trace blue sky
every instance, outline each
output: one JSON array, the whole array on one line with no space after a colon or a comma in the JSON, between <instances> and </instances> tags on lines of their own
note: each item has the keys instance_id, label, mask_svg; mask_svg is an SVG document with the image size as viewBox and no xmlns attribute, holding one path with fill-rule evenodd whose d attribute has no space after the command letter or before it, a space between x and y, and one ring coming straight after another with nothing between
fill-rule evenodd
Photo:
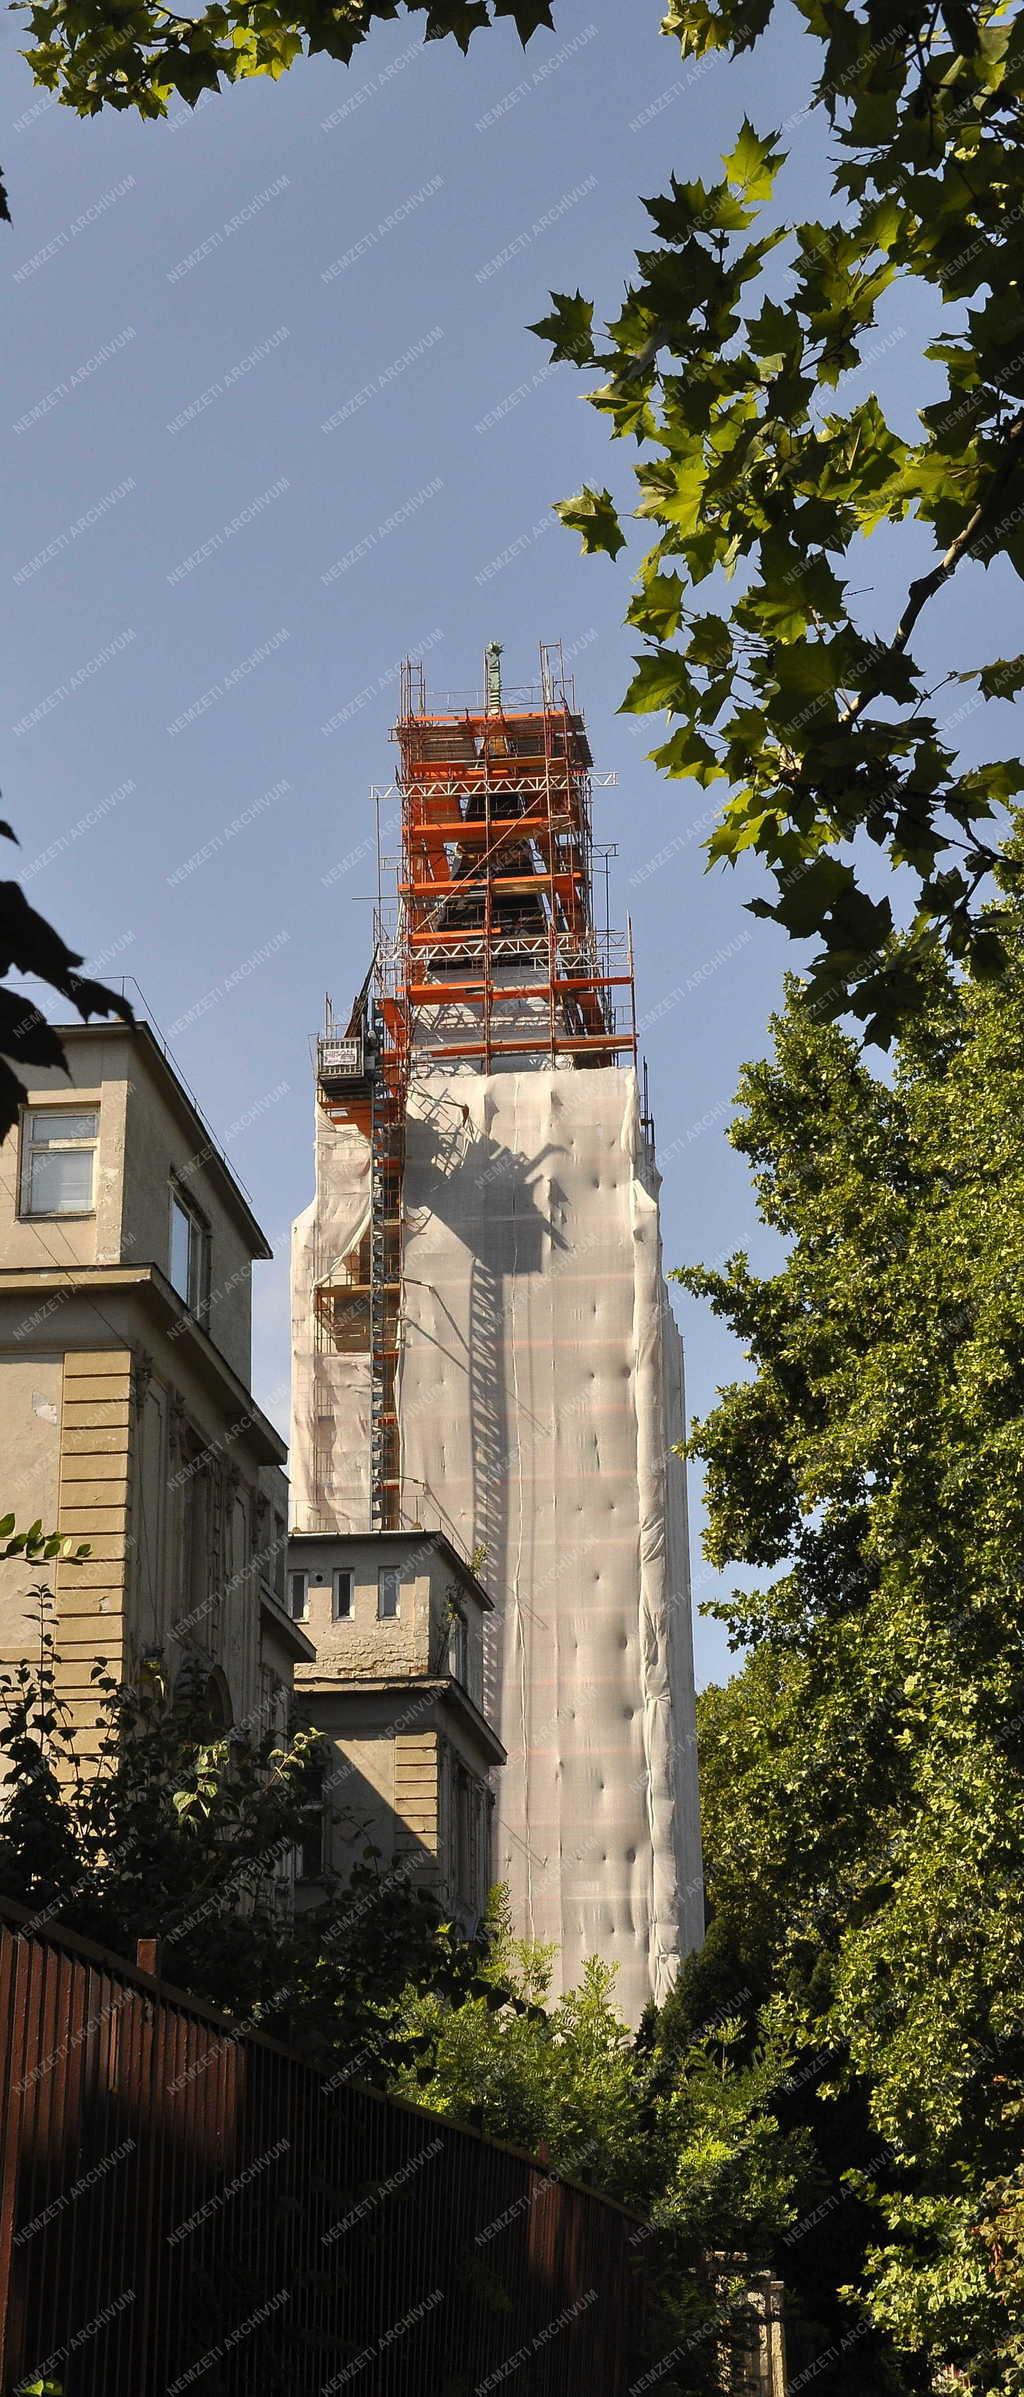
<instances>
[{"instance_id":1,"label":"blue sky","mask_svg":"<svg viewBox=\"0 0 1024 2397\"><path fill-rule=\"evenodd\" d=\"M784 29L754 61L687 66L658 31L658 1L556 0L557 30L521 49L509 24L475 38L465 61L451 42L422 46L414 19L381 26L347 69L319 59L147 125L114 114L83 122L35 90L6 17L1 150L15 224L1 233L6 285L7 624L0 731L4 808L21 834L28 893L106 976L134 975L275 1242L275 1265L256 1269L255 1390L269 1412L287 1425L287 1229L311 1189L310 1043L329 988L340 1005L363 978L375 876L370 785L390 782L398 662L419 649L433 688L475 686L485 641L501 639L510 681L533 679L539 639L563 638L600 767L619 781L596 800L597 837L617 841L612 920L633 912L641 1018L663 1159L666 1261L770 1254L725 1128L740 1061L761 1053L787 945L741 906L752 885L703 868L704 792L660 779L644 759L659 724L615 715L630 669L626 561L585 560L549 509L586 479L627 494L629 458L583 401L584 382L527 332L553 287L595 294L610 314L649 225L639 201L677 173L708 175L748 109L762 131L789 120L802 210L814 211L821 165L805 123L802 48ZM691 1407L700 1412L737 1363L733 1345L702 1309L682 1300ZM906 299L891 307L876 361L879 392L901 394L920 336ZM697 1624L701 1677L728 1667L720 1627ZM896 605L906 572L881 542L871 574ZM998 648L1000 592L979 579L979 602ZM714 1580L695 1558L698 1597Z\"/></svg>"}]
</instances>

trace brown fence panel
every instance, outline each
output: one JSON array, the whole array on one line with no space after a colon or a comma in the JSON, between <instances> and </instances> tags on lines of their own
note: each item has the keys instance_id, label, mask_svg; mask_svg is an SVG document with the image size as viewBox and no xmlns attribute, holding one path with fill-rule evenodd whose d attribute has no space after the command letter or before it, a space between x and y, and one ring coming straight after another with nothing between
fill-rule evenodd
<instances>
[{"instance_id":1,"label":"brown fence panel","mask_svg":"<svg viewBox=\"0 0 1024 2397\"><path fill-rule=\"evenodd\" d=\"M641 2368L642 2305L634 2218L517 2154L362 2087L323 2076L293 2052L256 2034L239 2034L213 2010L7 1903L0 1906L0 2397L48 2383L66 2397L356 2397L621 2397Z\"/></svg>"}]
</instances>

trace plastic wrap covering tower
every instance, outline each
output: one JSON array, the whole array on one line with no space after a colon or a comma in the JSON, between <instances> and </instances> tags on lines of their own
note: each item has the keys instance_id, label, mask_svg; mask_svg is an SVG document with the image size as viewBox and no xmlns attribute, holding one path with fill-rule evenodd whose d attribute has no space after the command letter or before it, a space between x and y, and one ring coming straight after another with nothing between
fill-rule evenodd
<instances>
[{"instance_id":1,"label":"plastic wrap covering tower","mask_svg":"<svg viewBox=\"0 0 1024 2397\"><path fill-rule=\"evenodd\" d=\"M421 668L405 668L398 725L401 840L396 903L378 908L374 968L344 1028L329 1018L317 1051L316 1197L294 1228L292 1480L297 1531L440 1526L473 1559L495 1602L485 1702L509 1754L497 1781L495 1877L508 1882L518 1930L559 1947L555 1986L569 1986L594 1952L619 1966L618 2000L634 2022L651 1993L660 1999L703 1928L684 1469L672 1449L683 1433L682 1354L662 1275L653 1133L638 1091L630 941L593 923L590 748L558 648L543 647L539 688L502 692L498 650L487 651L483 698L428 708Z\"/></svg>"}]
</instances>

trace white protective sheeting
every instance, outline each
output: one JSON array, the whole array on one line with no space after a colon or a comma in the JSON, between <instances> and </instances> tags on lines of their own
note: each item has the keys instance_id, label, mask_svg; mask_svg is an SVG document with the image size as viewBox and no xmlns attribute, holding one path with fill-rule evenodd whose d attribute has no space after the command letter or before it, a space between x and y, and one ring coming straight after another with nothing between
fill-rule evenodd
<instances>
[{"instance_id":1,"label":"white protective sheeting","mask_svg":"<svg viewBox=\"0 0 1024 2397\"><path fill-rule=\"evenodd\" d=\"M408 1104L399 1408L405 1516L453 1523L468 1549L485 1546L481 1575L496 1602L487 1699L509 1754L497 1781L496 1874L508 1884L522 1932L559 1947L555 1987L570 1986L594 1952L617 1965L619 2003L635 2022L649 1996L665 1997L679 1955L699 1942L703 1928L684 1467L670 1452L683 1433L681 1349L662 1277L655 1175L641 1130L635 1076L617 1068L577 1070L413 1075Z\"/></svg>"},{"instance_id":2,"label":"white protective sheeting","mask_svg":"<svg viewBox=\"0 0 1024 2397\"><path fill-rule=\"evenodd\" d=\"M317 1335L316 1294L341 1275L345 1260L364 1238L370 1215L369 1142L353 1127L335 1124L317 1104L315 1139L316 1197L292 1227L292 1413L290 1467L292 1490L292 1529L364 1531L369 1523L370 1376L368 1355L337 1354L320 1345Z\"/></svg>"}]
</instances>

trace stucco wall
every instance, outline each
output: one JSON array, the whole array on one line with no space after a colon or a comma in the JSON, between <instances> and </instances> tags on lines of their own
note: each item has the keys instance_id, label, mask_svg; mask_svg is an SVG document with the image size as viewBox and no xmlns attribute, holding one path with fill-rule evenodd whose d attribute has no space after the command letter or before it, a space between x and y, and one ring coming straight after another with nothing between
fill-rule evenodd
<instances>
[{"instance_id":1,"label":"stucco wall","mask_svg":"<svg viewBox=\"0 0 1024 2397\"><path fill-rule=\"evenodd\" d=\"M23 1356L0 1352L0 1513L14 1512L19 1530L39 1519L48 1532L56 1527L58 1504L62 1359L56 1355ZM0 1564L0 1660L5 1666L37 1650L37 1637L30 1621L29 1588L47 1576L37 1568L13 1559Z\"/></svg>"},{"instance_id":2,"label":"stucco wall","mask_svg":"<svg viewBox=\"0 0 1024 2397\"><path fill-rule=\"evenodd\" d=\"M58 1527L76 1546L87 1541L91 1554L79 1565L61 1564L54 1569L58 1663L57 1684L66 1708L83 1733L82 1755L89 1752L96 1717L95 1696L90 1677L93 1664L101 1657L116 1678L129 1669L125 1649L125 1576L132 1507L133 1451L132 1357L127 1346L76 1350L65 1355L60 1434L60 1481Z\"/></svg>"},{"instance_id":3,"label":"stucco wall","mask_svg":"<svg viewBox=\"0 0 1024 2397\"><path fill-rule=\"evenodd\" d=\"M125 1132L127 1050L122 1045L104 1061L101 1041L95 1051L71 1056L72 1079L53 1070L31 1069L29 1105L58 1105L73 1112L88 1106L99 1111L98 1144L94 1182L94 1210L84 1215L26 1220L19 1218L23 1117L0 1144L0 1266L29 1268L58 1264L92 1265L117 1262L122 1250L121 1202Z\"/></svg>"},{"instance_id":4,"label":"stucco wall","mask_svg":"<svg viewBox=\"0 0 1024 2397\"><path fill-rule=\"evenodd\" d=\"M55 1070L32 1069L28 1104L99 1108L99 1131L92 1214L21 1221L18 1214L22 1131L20 1123L0 1146L0 1267L36 1268L56 1264L156 1264L166 1276L170 1266L170 1207L172 1178L176 1177L210 1230L209 1334L238 1375L248 1382L251 1357L251 1251L249 1240L225 1196L223 1183L211 1162L213 1145L197 1126L184 1102L176 1102L148 1045L128 1037L89 1031L67 1042L70 1078Z\"/></svg>"},{"instance_id":5,"label":"stucco wall","mask_svg":"<svg viewBox=\"0 0 1024 2397\"><path fill-rule=\"evenodd\" d=\"M262 1238L168 1067L144 1031L72 1029L66 1041L70 1076L33 1068L29 1104L96 1105L99 1117L92 1211L81 1217L19 1218L21 1126L9 1135L0 1157L0 1511L14 1511L20 1527L38 1517L91 1551L81 1565L0 1566L0 1652L6 1660L38 1652L38 1637L25 1622L25 1587L40 1579L54 1585L61 1693L89 1748L96 1721L96 1694L89 1675L97 1657L132 1678L147 1655L159 1656L170 1685L190 1658L202 1663L229 1719L259 1731L291 1678L291 1635L262 1645L260 1580L274 1584L274 1515L286 1526L286 1491L266 1429L249 1400L251 1260ZM173 1305L168 1294L172 1174L209 1226L211 1282L208 1328ZM85 1271L71 1285L54 1286L54 1268L111 1268L98 1283Z\"/></svg>"},{"instance_id":6,"label":"stucco wall","mask_svg":"<svg viewBox=\"0 0 1024 2397\"><path fill-rule=\"evenodd\" d=\"M124 1243L129 1259L155 1262L169 1272L172 1180L180 1181L185 1196L208 1223L210 1235L210 1295L208 1325L210 1336L241 1378L248 1382L251 1350L251 1253L204 1159L211 1143L196 1139L163 1093L142 1070L136 1070L129 1086L125 1156Z\"/></svg>"},{"instance_id":7,"label":"stucco wall","mask_svg":"<svg viewBox=\"0 0 1024 2397\"><path fill-rule=\"evenodd\" d=\"M37 1652L38 1639L25 1622L25 1590L35 1581L50 1581L56 1594L62 1694L82 1724L96 1719L90 1669L97 1656L133 1675L146 1651L161 1650L172 1681L190 1652L203 1653L225 1673L233 1721L258 1723L261 1700L260 1574L272 1581L274 1509L284 1525L284 1494L238 1396L228 1404L226 1384L201 1367L195 1341L172 1343L139 1290L105 1288L99 1314L84 1290L64 1292L38 1329L46 1351L12 1354L12 1333L24 1319L25 1291L4 1291L0 1280L0 1498L22 1525L36 1518L91 1548L84 1563L29 1568L17 1563L0 1567L0 1651L7 1660ZM197 1455L208 1486L196 1539L196 1574L188 1587L182 1545L190 1468Z\"/></svg>"},{"instance_id":8,"label":"stucco wall","mask_svg":"<svg viewBox=\"0 0 1024 2397\"><path fill-rule=\"evenodd\" d=\"M362 1735L330 1737L325 1789L326 1811L325 1863L343 1877L371 1844L378 1850L382 1865L389 1866L394 1862L396 1833L395 1796L396 1744L388 1731L382 1730Z\"/></svg>"},{"instance_id":9,"label":"stucco wall","mask_svg":"<svg viewBox=\"0 0 1024 2397\"><path fill-rule=\"evenodd\" d=\"M294 1542L289 1553L290 1567L310 1572L306 1632L318 1649L316 1667L298 1667L297 1682L333 1674L344 1679L397 1675L405 1677L444 1672L452 1599L460 1603L467 1625L470 1660L469 1685L479 1692L482 1666L483 1618L479 1604L442 1553L413 1531L406 1542L330 1538ZM400 1570L399 1616L394 1619L378 1618L378 1570L384 1566ZM332 1621L332 1574L336 1565L353 1570L353 1610L350 1618Z\"/></svg>"}]
</instances>

